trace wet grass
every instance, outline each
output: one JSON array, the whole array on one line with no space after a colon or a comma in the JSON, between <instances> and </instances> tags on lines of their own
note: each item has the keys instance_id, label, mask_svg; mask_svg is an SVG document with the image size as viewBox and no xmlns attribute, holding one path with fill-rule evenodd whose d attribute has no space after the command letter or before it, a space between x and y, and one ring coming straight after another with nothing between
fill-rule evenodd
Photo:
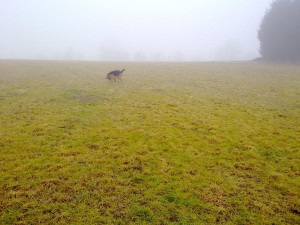
<instances>
[{"instance_id":1,"label":"wet grass","mask_svg":"<svg viewBox=\"0 0 300 225\"><path fill-rule=\"evenodd\" d=\"M244 63L132 63L1 61L0 67L0 224L296 224L300 223L300 181L299 177L300 121L300 65L271 65ZM104 77L109 70L127 68L123 85L108 82Z\"/></svg>"}]
</instances>

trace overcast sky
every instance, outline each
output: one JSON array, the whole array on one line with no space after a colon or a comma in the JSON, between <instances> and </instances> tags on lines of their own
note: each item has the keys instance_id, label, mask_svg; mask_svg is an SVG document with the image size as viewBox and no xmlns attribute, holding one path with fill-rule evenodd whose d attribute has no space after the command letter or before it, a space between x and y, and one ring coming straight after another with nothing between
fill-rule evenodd
<instances>
[{"instance_id":1,"label":"overcast sky","mask_svg":"<svg viewBox=\"0 0 300 225\"><path fill-rule=\"evenodd\" d=\"M71 59L94 60L228 60L250 59L259 56L259 43L257 39L257 32L260 22L272 0L84 0L0 0L0 58L45 59Z\"/></svg>"}]
</instances>

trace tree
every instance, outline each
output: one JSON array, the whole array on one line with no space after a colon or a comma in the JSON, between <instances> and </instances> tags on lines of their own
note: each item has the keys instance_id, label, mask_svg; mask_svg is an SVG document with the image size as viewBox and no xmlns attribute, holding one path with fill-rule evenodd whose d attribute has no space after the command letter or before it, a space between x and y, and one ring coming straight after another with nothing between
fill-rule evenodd
<instances>
[{"instance_id":1,"label":"tree","mask_svg":"<svg viewBox=\"0 0 300 225\"><path fill-rule=\"evenodd\" d=\"M260 28L258 32L258 38L260 42L260 52L262 57L267 60L278 61L291 61L300 60L300 0L274 0L271 5L270 9L266 13L264 17L261 22Z\"/></svg>"}]
</instances>

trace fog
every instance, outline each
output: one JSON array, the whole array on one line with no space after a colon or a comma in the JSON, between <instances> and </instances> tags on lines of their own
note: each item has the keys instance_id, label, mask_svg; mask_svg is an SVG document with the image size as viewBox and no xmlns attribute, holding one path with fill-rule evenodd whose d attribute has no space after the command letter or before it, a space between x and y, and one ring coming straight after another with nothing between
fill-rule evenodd
<instances>
[{"instance_id":1,"label":"fog","mask_svg":"<svg viewBox=\"0 0 300 225\"><path fill-rule=\"evenodd\" d=\"M257 32L260 22L272 0L146 0L89 0L85 1L77 0L0 0L0 59L13 59L96 60L113 61L117 60L126 61L195 61L218 60L248 60L259 56L259 42L257 38Z\"/></svg>"}]
</instances>

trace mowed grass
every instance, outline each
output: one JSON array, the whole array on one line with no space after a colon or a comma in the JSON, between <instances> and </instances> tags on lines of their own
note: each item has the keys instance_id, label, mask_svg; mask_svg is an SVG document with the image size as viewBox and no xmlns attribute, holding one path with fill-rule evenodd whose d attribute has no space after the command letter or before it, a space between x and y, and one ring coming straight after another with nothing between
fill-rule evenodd
<instances>
[{"instance_id":1,"label":"mowed grass","mask_svg":"<svg viewBox=\"0 0 300 225\"><path fill-rule=\"evenodd\" d=\"M88 62L21 61L1 60L0 68L0 224L300 224L300 171L299 167L300 131L300 65L272 65L248 63L112 63ZM127 68L123 76L123 85L106 81L105 76L109 70Z\"/></svg>"}]
</instances>

